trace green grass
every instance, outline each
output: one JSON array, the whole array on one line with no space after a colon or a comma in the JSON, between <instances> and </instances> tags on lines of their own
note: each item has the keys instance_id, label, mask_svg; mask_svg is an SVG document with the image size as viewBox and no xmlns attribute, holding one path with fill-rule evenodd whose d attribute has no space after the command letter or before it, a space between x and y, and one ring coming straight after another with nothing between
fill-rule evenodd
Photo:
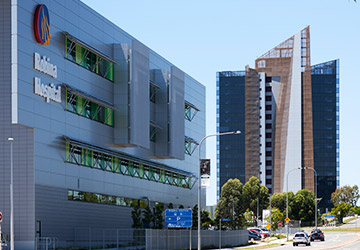
<instances>
[{"instance_id":1,"label":"green grass","mask_svg":"<svg viewBox=\"0 0 360 250\"><path fill-rule=\"evenodd\" d=\"M322 229L323 232L360 232L360 228L335 228L333 229Z\"/></svg>"},{"instance_id":2,"label":"green grass","mask_svg":"<svg viewBox=\"0 0 360 250\"><path fill-rule=\"evenodd\" d=\"M269 244L260 246L251 247L239 248L234 249L236 250L241 250L256 249L260 249L272 247L280 244L278 243L273 243Z\"/></svg>"},{"instance_id":3,"label":"green grass","mask_svg":"<svg viewBox=\"0 0 360 250\"><path fill-rule=\"evenodd\" d=\"M265 238L264 242L268 242L266 243L279 239L276 237L267 237L269 238Z\"/></svg>"},{"instance_id":4,"label":"green grass","mask_svg":"<svg viewBox=\"0 0 360 250\"><path fill-rule=\"evenodd\" d=\"M348 219L344 221L342 222L345 223L346 223L356 219L357 218L353 217Z\"/></svg>"}]
</instances>

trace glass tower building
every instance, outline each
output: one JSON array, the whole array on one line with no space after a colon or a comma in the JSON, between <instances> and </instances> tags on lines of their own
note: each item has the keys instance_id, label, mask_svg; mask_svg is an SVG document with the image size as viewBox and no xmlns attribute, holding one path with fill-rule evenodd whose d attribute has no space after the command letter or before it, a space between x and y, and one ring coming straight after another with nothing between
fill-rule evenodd
<instances>
[{"instance_id":1,"label":"glass tower building","mask_svg":"<svg viewBox=\"0 0 360 250\"><path fill-rule=\"evenodd\" d=\"M315 65L311 67L313 114L314 158L314 165L318 175L318 197L322 198L319 204L319 207L328 207L332 205L331 200L331 192L328 190L335 190L339 183L339 77L339 59Z\"/></svg>"},{"instance_id":2,"label":"glass tower building","mask_svg":"<svg viewBox=\"0 0 360 250\"><path fill-rule=\"evenodd\" d=\"M338 60L312 66L310 62L310 28L308 26L255 60L255 70L248 67L243 71L217 73L217 132L222 132L240 129L242 133L242 137L232 138L218 137L217 146L218 191L217 196L219 198L222 185L230 178L238 178L243 184L253 176L259 178L260 182L268 188L270 193L276 193L290 191L296 192L304 188L314 192L317 183L318 196L321 200L319 207L324 209L332 206L330 198L331 194L339 184L339 99Z\"/></svg>"}]
</instances>

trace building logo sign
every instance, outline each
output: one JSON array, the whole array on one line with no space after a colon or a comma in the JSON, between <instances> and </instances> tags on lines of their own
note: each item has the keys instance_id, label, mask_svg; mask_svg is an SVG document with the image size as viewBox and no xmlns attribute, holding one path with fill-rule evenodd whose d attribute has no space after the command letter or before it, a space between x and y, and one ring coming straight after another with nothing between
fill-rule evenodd
<instances>
[{"instance_id":1,"label":"building logo sign","mask_svg":"<svg viewBox=\"0 0 360 250\"><path fill-rule=\"evenodd\" d=\"M50 31L50 20L48 10L46 6L47 5L41 4L37 6L35 13L34 25L35 35L37 42L44 45L49 45L51 36Z\"/></svg>"},{"instance_id":2,"label":"building logo sign","mask_svg":"<svg viewBox=\"0 0 360 250\"><path fill-rule=\"evenodd\" d=\"M48 58L45 56L41 57L40 54L35 52L34 55L34 69L35 69L54 78L57 78L57 66L54 65L50 63L50 58Z\"/></svg>"},{"instance_id":3,"label":"building logo sign","mask_svg":"<svg viewBox=\"0 0 360 250\"><path fill-rule=\"evenodd\" d=\"M37 77L35 77L34 80L34 92L35 94L45 98L46 102L49 103L50 101L51 100L55 102L61 103L61 86L55 87L55 85L51 83L47 85L41 83L41 79Z\"/></svg>"},{"instance_id":4,"label":"building logo sign","mask_svg":"<svg viewBox=\"0 0 360 250\"><path fill-rule=\"evenodd\" d=\"M42 83L40 78L36 77L34 77L34 92L35 94L45 98L45 99L48 104L51 100L55 102L61 103L61 86L56 86L52 83L48 84L47 85ZM49 58L45 56L41 56L39 53L35 52L34 55L34 69L38 71L54 78L57 78L57 66L50 63L50 58Z\"/></svg>"}]
</instances>

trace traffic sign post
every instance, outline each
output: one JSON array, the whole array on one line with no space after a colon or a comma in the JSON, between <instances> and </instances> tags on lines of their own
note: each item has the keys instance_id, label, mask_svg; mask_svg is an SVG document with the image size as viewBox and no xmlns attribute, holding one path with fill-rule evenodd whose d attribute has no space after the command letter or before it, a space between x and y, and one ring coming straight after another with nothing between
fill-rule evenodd
<instances>
[{"instance_id":1,"label":"traffic sign post","mask_svg":"<svg viewBox=\"0 0 360 250\"><path fill-rule=\"evenodd\" d=\"M282 228L281 227L283 226L283 222L282 221L278 221L278 223L277 223L279 228L280 228L279 244L281 245L281 238Z\"/></svg>"},{"instance_id":2,"label":"traffic sign post","mask_svg":"<svg viewBox=\"0 0 360 250\"><path fill-rule=\"evenodd\" d=\"M166 209L165 214L165 219L166 227L171 228L187 228L192 227L192 209Z\"/></svg>"}]
</instances>

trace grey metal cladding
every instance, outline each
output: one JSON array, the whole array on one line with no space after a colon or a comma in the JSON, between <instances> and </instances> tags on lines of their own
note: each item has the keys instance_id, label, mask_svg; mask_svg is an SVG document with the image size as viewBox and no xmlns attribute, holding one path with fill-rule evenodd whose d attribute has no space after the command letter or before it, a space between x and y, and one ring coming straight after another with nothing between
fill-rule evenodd
<instances>
[{"instance_id":1,"label":"grey metal cladding","mask_svg":"<svg viewBox=\"0 0 360 250\"><path fill-rule=\"evenodd\" d=\"M114 144L121 145L129 145L129 100L128 96L129 88L129 45L127 44L114 44L114 49L113 53L114 59L116 63L114 66L114 104L118 110L114 112Z\"/></svg>"},{"instance_id":2,"label":"grey metal cladding","mask_svg":"<svg viewBox=\"0 0 360 250\"><path fill-rule=\"evenodd\" d=\"M185 76L183 71L174 66L171 66L170 90L169 111L169 145L169 150L170 156L179 159L184 160L185 157L184 152L184 136L185 130L184 107L184 80Z\"/></svg>"},{"instance_id":3,"label":"grey metal cladding","mask_svg":"<svg viewBox=\"0 0 360 250\"><path fill-rule=\"evenodd\" d=\"M149 49L141 43L134 39L132 41L132 45L130 73L130 121L130 143L142 147L149 149L150 147L150 112L149 87L150 83L149 64Z\"/></svg>"},{"instance_id":4,"label":"grey metal cladding","mask_svg":"<svg viewBox=\"0 0 360 250\"><path fill-rule=\"evenodd\" d=\"M168 141L168 125L169 121L168 116L168 108L167 85L168 80L169 72L165 70L155 69L150 72L154 75L154 81L159 87L156 93L155 114L155 120L161 128L156 135L155 152L155 156L161 158L169 158Z\"/></svg>"},{"instance_id":5,"label":"grey metal cladding","mask_svg":"<svg viewBox=\"0 0 360 250\"><path fill-rule=\"evenodd\" d=\"M11 56L16 56L18 51L12 51L11 42L11 26L17 23L11 23L12 17L11 0L1 1L0 14L0 28L1 26L0 39L1 43L0 50L0 104L2 108L0 114L0 206L0 211L2 212L3 218L1 225L4 235L9 234L10 230L10 164L11 160L10 155L10 144L7 139L13 136L13 176L14 218L15 249L33 249L34 244L35 218L35 206L34 201L35 197L34 180L35 182L34 167L34 130L30 128L19 125L12 125L11 114L12 107L11 98L12 87L11 82L12 77ZM22 62L21 56L17 61Z\"/></svg>"}]
</instances>

